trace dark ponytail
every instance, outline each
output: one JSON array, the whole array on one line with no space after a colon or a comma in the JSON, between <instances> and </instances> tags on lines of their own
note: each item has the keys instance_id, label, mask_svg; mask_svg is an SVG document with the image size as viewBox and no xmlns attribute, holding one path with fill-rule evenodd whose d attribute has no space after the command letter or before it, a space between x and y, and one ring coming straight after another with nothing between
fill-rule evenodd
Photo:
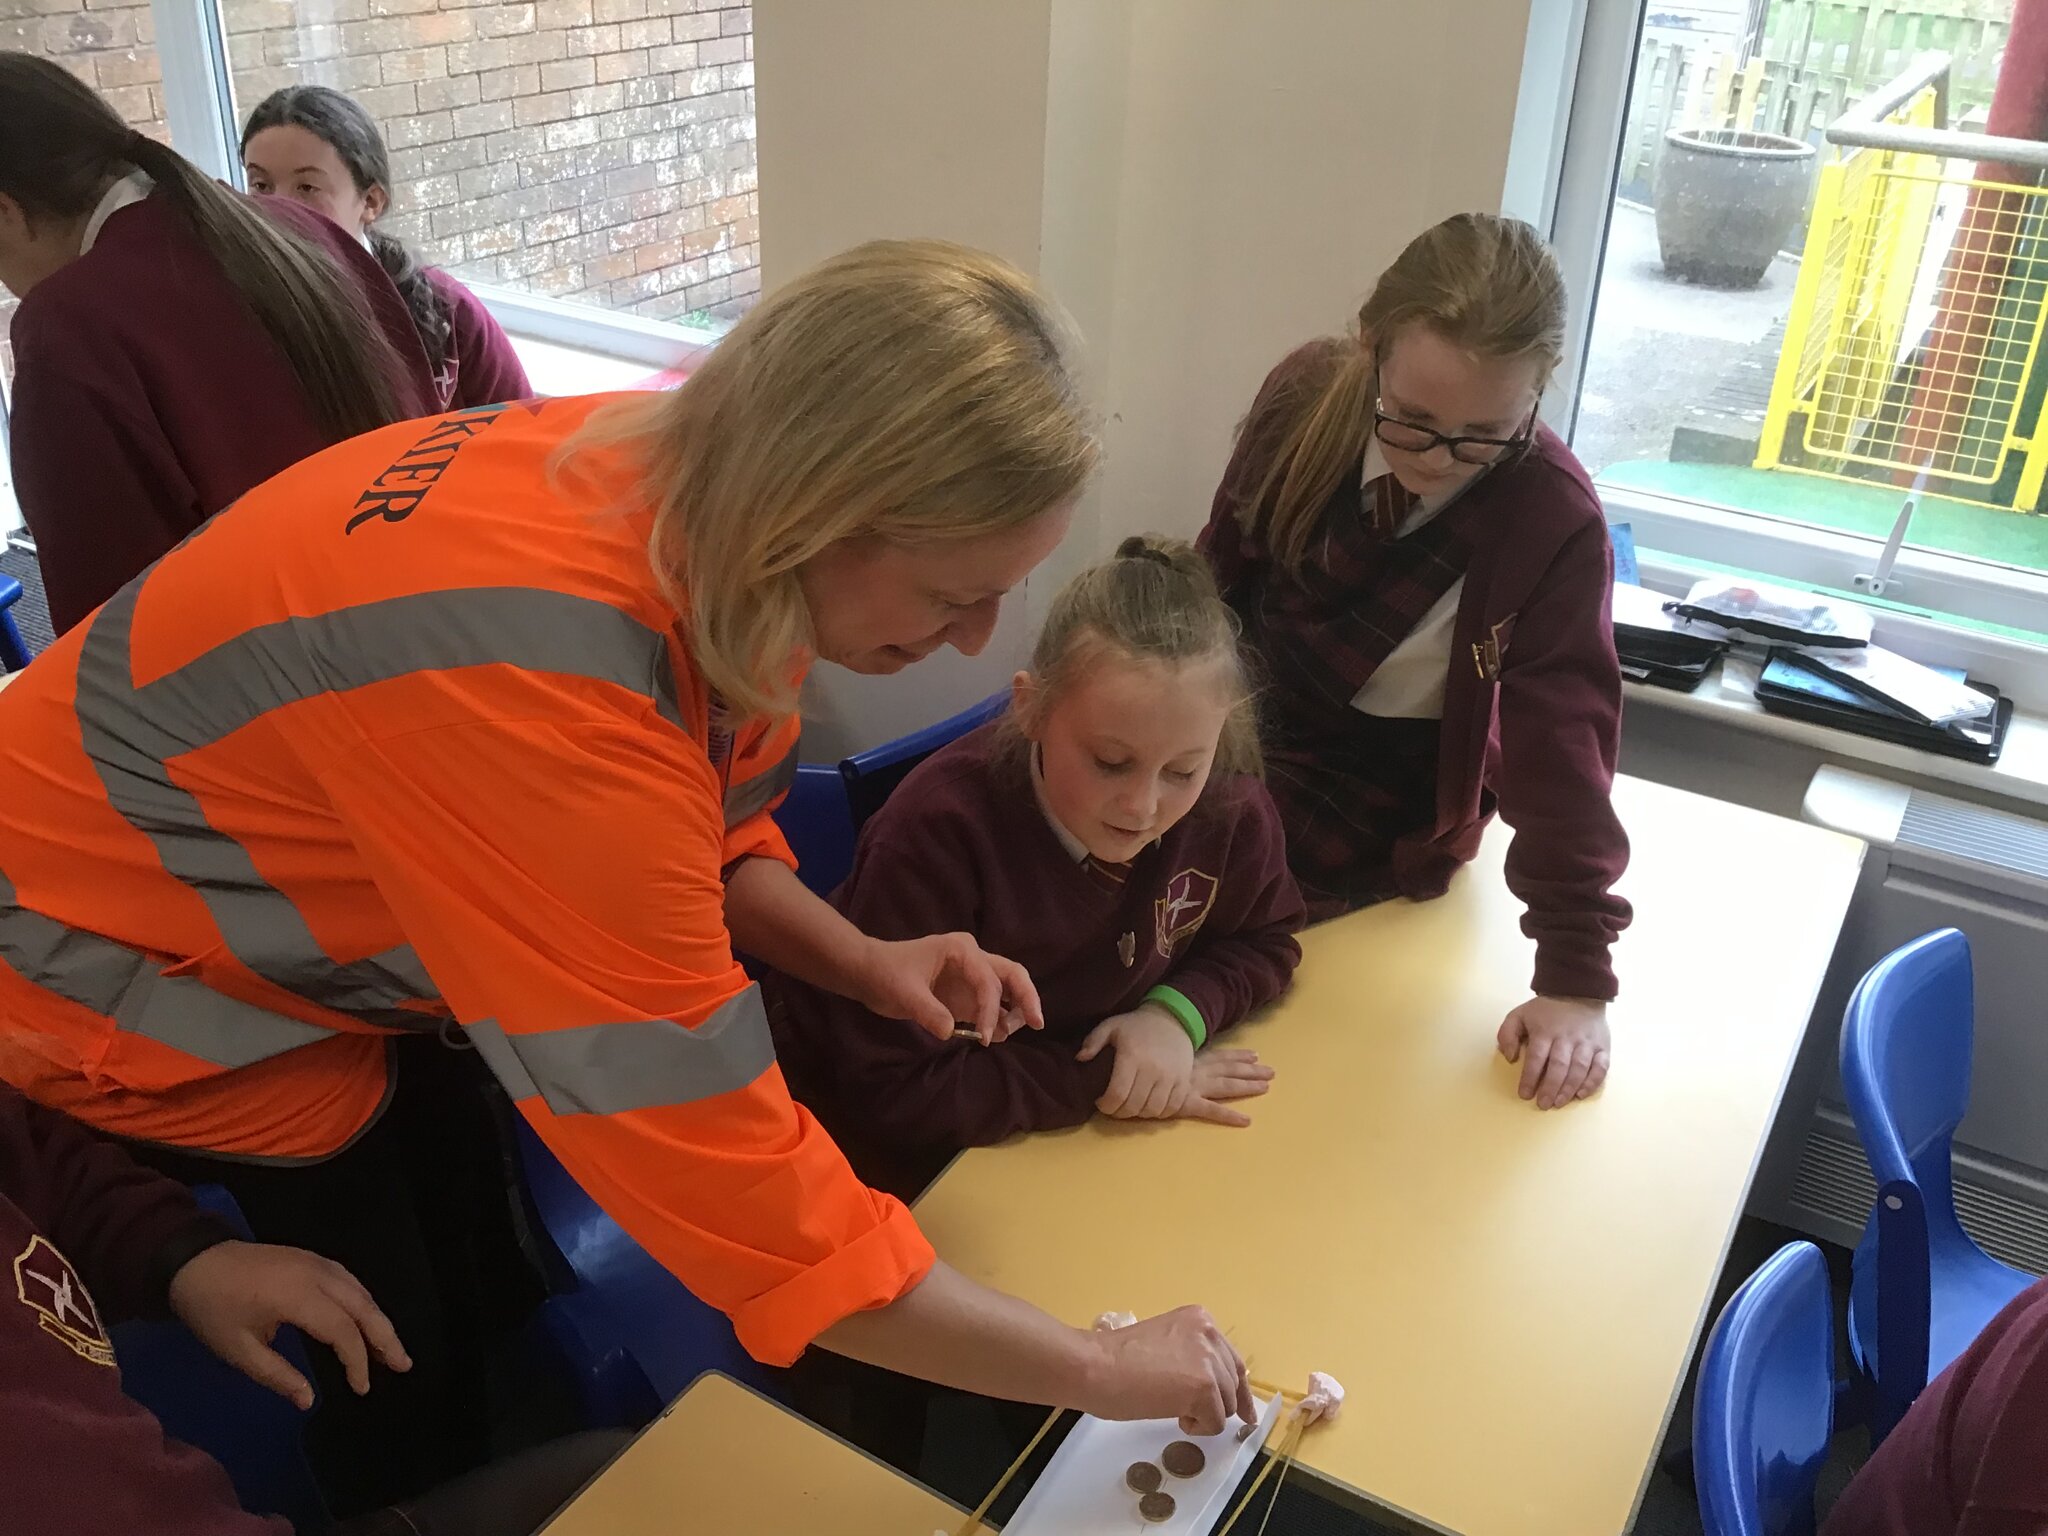
<instances>
[{"instance_id":1,"label":"dark ponytail","mask_svg":"<svg viewBox=\"0 0 2048 1536\"><path fill-rule=\"evenodd\" d=\"M279 88L264 99L250 114L240 140L244 156L252 139L262 130L292 125L312 134L333 148L347 169L359 195L381 187L389 198L393 189L388 150L375 122L361 105L343 93L324 86L302 85ZM439 371L445 359L452 327L447 307L409 247L402 240L372 228L369 233L370 248L403 297L432 365Z\"/></svg>"},{"instance_id":2,"label":"dark ponytail","mask_svg":"<svg viewBox=\"0 0 2048 1536\"><path fill-rule=\"evenodd\" d=\"M361 298L323 250L265 218L248 199L214 181L164 144L130 130L92 90L55 64L26 54L0 51L0 192L15 200L28 218L74 219L89 215L110 182L131 168L143 170L171 202L284 355L324 435L337 441L402 419L393 383L400 365Z\"/></svg>"}]
</instances>

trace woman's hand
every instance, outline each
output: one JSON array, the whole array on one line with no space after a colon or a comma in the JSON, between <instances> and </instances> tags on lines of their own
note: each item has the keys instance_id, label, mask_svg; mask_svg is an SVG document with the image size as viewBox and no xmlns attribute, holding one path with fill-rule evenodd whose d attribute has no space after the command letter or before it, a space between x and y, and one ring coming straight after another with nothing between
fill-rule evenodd
<instances>
[{"instance_id":1,"label":"woman's hand","mask_svg":"<svg viewBox=\"0 0 2048 1536\"><path fill-rule=\"evenodd\" d=\"M1121 1118L1166 1119L1178 1115L1189 1094L1196 1053L1189 1032L1167 1010L1155 1004L1143 1004L1136 1010L1107 1018L1090 1032L1077 1054L1077 1061L1091 1061L1105 1049L1115 1050L1111 1082L1095 1106L1104 1114Z\"/></svg>"},{"instance_id":2,"label":"woman's hand","mask_svg":"<svg viewBox=\"0 0 2048 1536\"><path fill-rule=\"evenodd\" d=\"M868 940L855 991L848 994L879 1016L908 1020L941 1039L950 1038L962 1023L970 1027L985 1046L1000 1040L1022 1027L1044 1028L1039 998L1026 970L1011 960L984 951L969 934L955 932L902 941Z\"/></svg>"},{"instance_id":3,"label":"woman's hand","mask_svg":"<svg viewBox=\"0 0 2048 1536\"><path fill-rule=\"evenodd\" d=\"M1069 1327L1027 1303L969 1280L940 1259L920 1282L887 1306L856 1311L824 1330L816 1344L867 1363L976 1394L1069 1408L1111 1419L1175 1418L1186 1433L1218 1433L1233 1412L1255 1422L1256 1410L1243 1362L1204 1310L1189 1306L1111 1333Z\"/></svg>"},{"instance_id":4,"label":"woman's hand","mask_svg":"<svg viewBox=\"0 0 2048 1536\"><path fill-rule=\"evenodd\" d=\"M1499 1051L1509 1063L1522 1062L1518 1092L1521 1099L1535 1099L1538 1109L1552 1109L1589 1096L1599 1088L1609 1070L1611 1041L1604 1002L1592 999L1537 996L1509 1012L1497 1036Z\"/></svg>"},{"instance_id":5,"label":"woman's hand","mask_svg":"<svg viewBox=\"0 0 2048 1536\"><path fill-rule=\"evenodd\" d=\"M1234 1414L1253 1424L1257 1412L1244 1361L1204 1309L1190 1305L1127 1327L1098 1334L1102 1358L1097 1386L1084 1408L1098 1417L1113 1420L1176 1419L1182 1432L1191 1435L1219 1434Z\"/></svg>"},{"instance_id":6,"label":"woman's hand","mask_svg":"<svg viewBox=\"0 0 2048 1536\"><path fill-rule=\"evenodd\" d=\"M280 1326L289 1323L333 1349L343 1362L349 1383L359 1396L370 1390L369 1360L372 1353L392 1371L408 1371L411 1363L392 1326L360 1282L342 1266L305 1250L230 1240L205 1249L182 1266L171 1280L169 1300L172 1311L219 1357L304 1410L312 1408L315 1394L303 1376L270 1346Z\"/></svg>"}]
</instances>

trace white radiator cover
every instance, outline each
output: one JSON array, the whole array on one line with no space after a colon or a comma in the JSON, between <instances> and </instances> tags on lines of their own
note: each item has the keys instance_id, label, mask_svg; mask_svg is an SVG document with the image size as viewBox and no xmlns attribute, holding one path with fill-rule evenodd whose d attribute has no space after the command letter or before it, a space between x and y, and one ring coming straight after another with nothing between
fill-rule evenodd
<instances>
[{"instance_id":1,"label":"white radiator cover","mask_svg":"<svg viewBox=\"0 0 2048 1536\"><path fill-rule=\"evenodd\" d=\"M1828 1240L1852 1245L1861 1234L1875 1186L1845 1108L1837 1067L1841 1016L1856 982L1872 963L1899 945L1935 928L1957 926L1970 937L1975 975L1975 1039L1971 1106L1958 1135L1954 1172L1958 1208L1967 1229L1995 1256L2037 1274L2048 1270L2048 823L1827 766L1817 771L1804 802L1804 819L1862 837L1872 848L1758 1184L1758 1212Z\"/></svg>"}]
</instances>

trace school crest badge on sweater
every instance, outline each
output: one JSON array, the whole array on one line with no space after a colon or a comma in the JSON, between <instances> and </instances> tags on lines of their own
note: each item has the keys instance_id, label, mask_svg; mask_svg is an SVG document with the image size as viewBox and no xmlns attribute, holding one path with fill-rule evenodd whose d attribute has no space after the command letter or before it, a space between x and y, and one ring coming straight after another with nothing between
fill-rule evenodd
<instances>
[{"instance_id":1,"label":"school crest badge on sweater","mask_svg":"<svg viewBox=\"0 0 2048 1536\"><path fill-rule=\"evenodd\" d=\"M114 1351L90 1295L68 1259L49 1240L38 1233L13 1262L18 1300L37 1313L40 1327L88 1361L105 1366L115 1365Z\"/></svg>"},{"instance_id":2,"label":"school crest badge on sweater","mask_svg":"<svg viewBox=\"0 0 2048 1536\"><path fill-rule=\"evenodd\" d=\"M1191 867L1175 874L1168 882L1164 893L1155 900L1156 950L1161 959L1171 959L1180 947L1200 929L1213 905L1219 885L1217 877Z\"/></svg>"}]
</instances>

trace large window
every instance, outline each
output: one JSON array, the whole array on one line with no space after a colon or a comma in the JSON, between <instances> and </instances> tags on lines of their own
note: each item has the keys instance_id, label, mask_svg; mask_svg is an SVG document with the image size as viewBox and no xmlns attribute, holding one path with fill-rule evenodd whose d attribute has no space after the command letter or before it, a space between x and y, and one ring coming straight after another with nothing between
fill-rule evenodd
<instances>
[{"instance_id":1,"label":"large window","mask_svg":"<svg viewBox=\"0 0 2048 1536\"><path fill-rule=\"evenodd\" d=\"M2016 0L1712 0L1592 4L1586 59L1604 59L1605 81L1582 72L1570 154L1609 156L1599 207L1560 205L1559 231L1576 218L1605 231L1579 283L1592 291L1592 318L1578 378L1574 443L1618 517L1638 522L1638 536L1693 558L1865 594L1909 494L1916 503L1884 601L2015 629L2048 632L2048 429L2042 422L2048 387L2048 144L1982 146L1987 124L2011 116L1993 101L2035 94L2006 60Z\"/></svg>"},{"instance_id":2,"label":"large window","mask_svg":"<svg viewBox=\"0 0 2048 1536\"><path fill-rule=\"evenodd\" d=\"M134 127L171 143L211 173L239 181L238 132L245 113L275 87L308 81L347 90L377 118L392 152L394 204L384 226L477 290L521 342L566 342L578 351L536 347L564 379L597 366L590 352L666 368L740 317L760 292L751 7L728 0L155 0L0 0L0 46L52 58L92 85ZM15 302L0 290L0 426L13 368L6 330ZM0 462L0 533L19 522Z\"/></svg>"},{"instance_id":3,"label":"large window","mask_svg":"<svg viewBox=\"0 0 2048 1536\"><path fill-rule=\"evenodd\" d=\"M600 336L606 315L722 332L751 305L760 288L751 7L722 0L538 0L477 4L448 0L178 0L168 5L78 0L0 0L0 46L51 57L93 85L130 124L172 143L214 173L238 177L233 150L246 111L276 86L313 81L348 91L377 117L393 153L394 207L385 227L473 286L566 301L591 313L578 339ZM160 49L155 28L161 13L177 35ZM0 348L12 301L0 293ZM11 376L11 359L0 350L0 380Z\"/></svg>"},{"instance_id":4,"label":"large window","mask_svg":"<svg viewBox=\"0 0 2048 1536\"><path fill-rule=\"evenodd\" d=\"M750 8L719 0L534 0L476 5L459 0L219 0L237 118L278 85L315 81L348 91L377 117L394 152L395 209L385 226L466 282L506 287L700 328L724 329L760 289Z\"/></svg>"}]
</instances>

